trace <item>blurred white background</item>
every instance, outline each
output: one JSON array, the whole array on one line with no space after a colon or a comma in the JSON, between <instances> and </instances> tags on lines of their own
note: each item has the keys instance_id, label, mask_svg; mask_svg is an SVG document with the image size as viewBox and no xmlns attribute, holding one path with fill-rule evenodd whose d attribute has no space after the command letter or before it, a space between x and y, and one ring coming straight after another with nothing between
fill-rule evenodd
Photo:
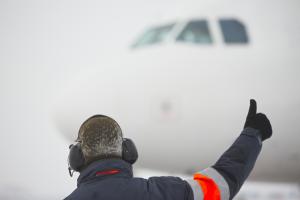
<instances>
[{"instance_id":1,"label":"blurred white background","mask_svg":"<svg viewBox=\"0 0 300 200\"><path fill-rule=\"evenodd\" d=\"M43 0L0 0L0 122L1 126L0 139L0 199L7 200L62 199L70 193L76 186L76 178L70 178L67 169L67 163L68 145L71 141L61 133L55 122L53 113L57 113L57 99L63 98L61 88L73 84L72 80L82 72L102 67L106 60L113 59L117 60L129 51L128 48L142 31L150 25L164 19L169 13L183 15L190 10L194 14L198 11L192 4L196 1L163 0L142 1L134 0L120 1L112 0L108 1L74 0L47 1ZM288 15L289 23L298 27L298 32L293 33L298 40L289 41L289 38L278 38L280 45L283 39L288 43L286 48L294 51L293 58L300 55L293 50L299 50L299 2L290 0L286 1L269 1L259 4L254 4L250 1L238 1L230 0L221 4L211 1L203 1L197 2L200 11L205 11L204 5L211 9L222 10L222 5L231 4L233 8L240 6L246 11L249 7L252 11L256 9L261 16L268 7L276 6L276 10L281 10L281 15ZM299 197L297 193L298 187L293 181L292 185L275 185L274 188L291 188L291 200ZM249 196L241 196L240 199L259 199L251 191ZM287 199L279 194L261 199ZM289 26L286 21L271 21L280 26ZM227 6L225 13L230 14L230 10ZM290 110L300 111L299 106ZM144 172L140 176L147 176L148 171ZM299 144L299 135L294 142ZM249 192L254 187L248 184ZM277 51L285 55L286 51ZM172 172L162 172L167 175ZM295 89L294 94L300 92ZM264 187L258 184L257 188ZM294 74L297 78L300 74ZM299 94L295 97L299 99ZM297 154L295 159L299 159Z\"/></svg>"}]
</instances>

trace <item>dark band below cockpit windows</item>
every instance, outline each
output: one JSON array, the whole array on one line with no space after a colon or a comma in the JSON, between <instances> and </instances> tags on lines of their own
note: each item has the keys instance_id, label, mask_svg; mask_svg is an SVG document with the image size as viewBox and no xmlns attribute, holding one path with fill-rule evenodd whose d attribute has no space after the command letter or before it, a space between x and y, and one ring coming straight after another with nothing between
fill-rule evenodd
<instances>
[{"instance_id":1,"label":"dark band below cockpit windows","mask_svg":"<svg viewBox=\"0 0 300 200\"><path fill-rule=\"evenodd\" d=\"M198 44L211 44L212 42L212 38L209 29L208 24L206 20L195 20L188 23L183 30L179 35L176 40L178 41L191 43Z\"/></svg>"}]
</instances>

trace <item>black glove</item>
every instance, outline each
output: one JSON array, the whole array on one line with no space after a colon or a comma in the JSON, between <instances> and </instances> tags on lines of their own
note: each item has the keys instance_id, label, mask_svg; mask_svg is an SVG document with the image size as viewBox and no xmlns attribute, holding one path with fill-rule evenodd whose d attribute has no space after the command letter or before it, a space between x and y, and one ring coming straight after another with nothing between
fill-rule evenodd
<instances>
[{"instance_id":1,"label":"black glove","mask_svg":"<svg viewBox=\"0 0 300 200\"><path fill-rule=\"evenodd\" d=\"M256 129L258 129L260 132L262 137L262 141L271 137L272 135L272 128L270 122L264 113L256 113L257 110L256 101L253 99L250 100L250 105L244 128L249 127Z\"/></svg>"}]
</instances>

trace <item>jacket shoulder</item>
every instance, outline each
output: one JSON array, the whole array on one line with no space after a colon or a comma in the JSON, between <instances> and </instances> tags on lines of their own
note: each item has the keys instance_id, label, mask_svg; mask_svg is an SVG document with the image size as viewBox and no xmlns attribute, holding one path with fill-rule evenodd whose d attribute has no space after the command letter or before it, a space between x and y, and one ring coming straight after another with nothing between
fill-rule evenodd
<instances>
[{"instance_id":1,"label":"jacket shoulder","mask_svg":"<svg viewBox=\"0 0 300 200\"><path fill-rule=\"evenodd\" d=\"M191 188L187 182L178 177L168 176L163 176L159 177L150 177L148 180L148 185L150 196L150 200L154 199L177 200L193 200L193 194Z\"/></svg>"}]
</instances>

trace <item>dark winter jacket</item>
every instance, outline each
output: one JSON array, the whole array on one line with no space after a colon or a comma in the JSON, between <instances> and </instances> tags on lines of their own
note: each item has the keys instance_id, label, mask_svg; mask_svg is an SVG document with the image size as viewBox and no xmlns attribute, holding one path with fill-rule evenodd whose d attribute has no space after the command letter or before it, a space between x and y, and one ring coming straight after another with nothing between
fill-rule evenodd
<instances>
[{"instance_id":1,"label":"dark winter jacket","mask_svg":"<svg viewBox=\"0 0 300 200\"><path fill-rule=\"evenodd\" d=\"M189 180L183 180L177 177L152 177L148 179L133 177L132 166L126 162L120 159L99 160L91 164L85 169L81 173L78 179L76 190L68 196L65 200L180 200L225 199L223 200L232 199L239 190L251 171L255 163L257 157L261 149L261 138L258 130L251 128L246 128L232 145L220 158L213 166L199 172L195 173L193 177Z\"/></svg>"}]
</instances>

